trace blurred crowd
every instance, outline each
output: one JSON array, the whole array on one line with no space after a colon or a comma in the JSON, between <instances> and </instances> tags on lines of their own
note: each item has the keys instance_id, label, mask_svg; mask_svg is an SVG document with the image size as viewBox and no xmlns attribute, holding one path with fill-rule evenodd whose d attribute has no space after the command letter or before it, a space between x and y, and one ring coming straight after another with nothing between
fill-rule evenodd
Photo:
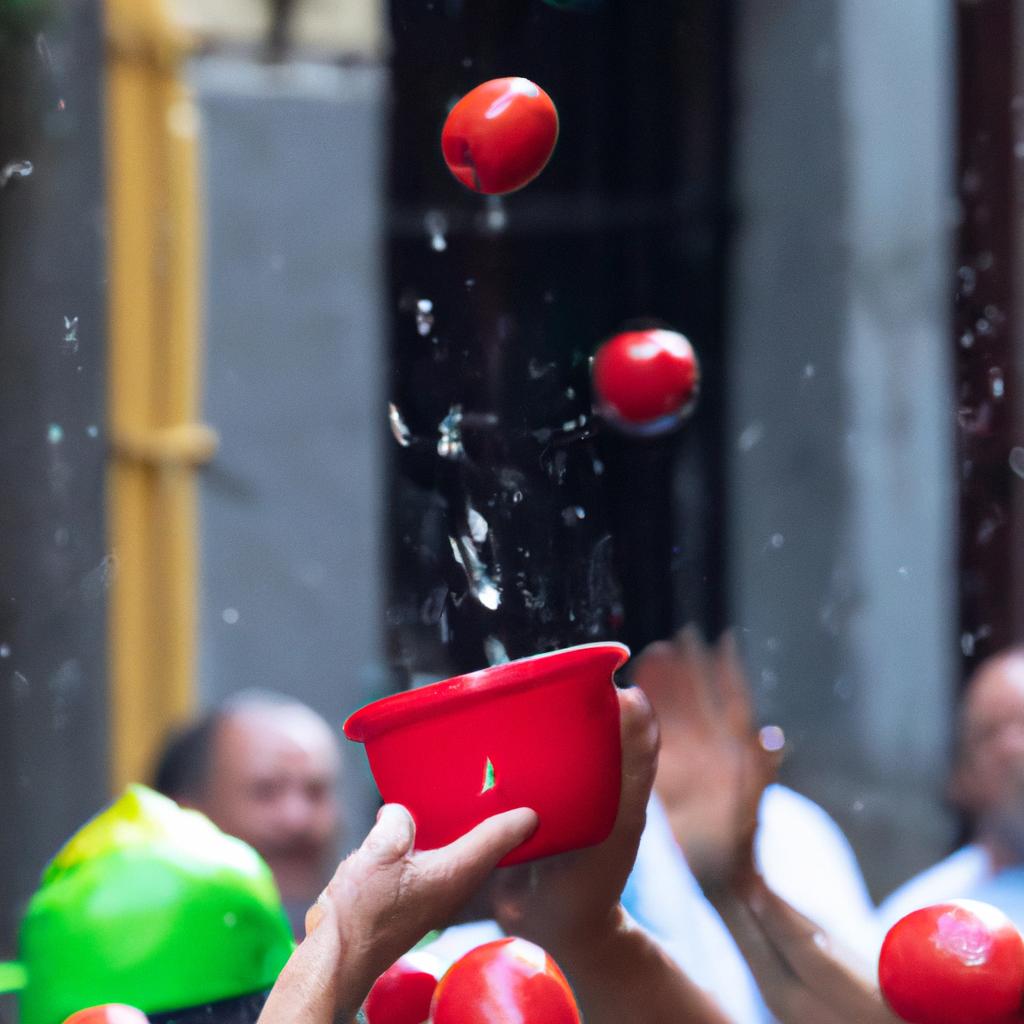
<instances>
[{"instance_id":1,"label":"blurred crowd","mask_svg":"<svg viewBox=\"0 0 1024 1024\"><path fill-rule=\"evenodd\" d=\"M730 633L711 645L691 626L670 639L650 645L628 665L629 685L618 690L623 756L620 807L612 835L598 846L513 868L494 869L537 825L529 808L498 815L441 850L416 851L413 819L403 807L386 804L362 844L338 863L346 836L341 753L333 730L317 713L294 699L258 690L236 694L169 738L148 788L139 786L82 828L48 867L22 927L21 1024L59 1024L69 1013L125 992L159 1024L353 1021L376 978L429 932L431 951L446 964L493 937L512 933L539 943L565 971L587 1024L616 1021L852 1024L895 1021L878 992L875 967L886 928L914 908L965 896L992 903L1024 927L1024 650L1007 650L984 662L964 688L947 796L970 824L969 842L874 906L849 843L823 808L774 780L786 748L781 729L757 725L739 652ZM139 977L137 991L123 984L127 962Z\"/></svg>"}]
</instances>

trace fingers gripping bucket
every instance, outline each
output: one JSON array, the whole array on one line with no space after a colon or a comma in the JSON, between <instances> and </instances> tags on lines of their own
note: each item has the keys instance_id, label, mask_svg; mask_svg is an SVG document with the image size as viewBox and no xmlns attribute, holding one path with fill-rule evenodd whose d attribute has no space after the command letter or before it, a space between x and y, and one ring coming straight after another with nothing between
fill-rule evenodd
<instances>
[{"instance_id":1,"label":"fingers gripping bucket","mask_svg":"<svg viewBox=\"0 0 1024 1024\"><path fill-rule=\"evenodd\" d=\"M512 864L598 843L610 834L618 808L621 765L618 702L612 675L629 657L629 649L619 643L594 643L521 659L384 698L356 711L343 725L347 738L364 743L372 772L384 801L406 805L417 824L417 849L432 849L447 844L489 816L524 805L538 813L539 827L528 840L504 858L501 864Z\"/></svg>"}]
</instances>

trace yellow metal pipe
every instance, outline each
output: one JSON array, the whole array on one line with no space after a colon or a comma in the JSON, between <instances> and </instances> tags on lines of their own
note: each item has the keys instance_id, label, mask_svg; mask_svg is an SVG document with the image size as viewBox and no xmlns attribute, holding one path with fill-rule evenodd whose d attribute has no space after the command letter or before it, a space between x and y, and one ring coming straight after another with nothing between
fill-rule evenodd
<instances>
[{"instance_id":1,"label":"yellow metal pipe","mask_svg":"<svg viewBox=\"0 0 1024 1024\"><path fill-rule=\"evenodd\" d=\"M108 486L110 544L117 563L109 610L111 741L111 785L116 792L128 781L148 778L157 747L168 727L188 716L195 703L196 506L195 467L213 456L217 436L197 422L200 387L200 246L196 116L192 100L180 78L180 63L188 42L166 18L158 0L108 0L107 138L110 277L109 417L113 444Z\"/></svg>"}]
</instances>

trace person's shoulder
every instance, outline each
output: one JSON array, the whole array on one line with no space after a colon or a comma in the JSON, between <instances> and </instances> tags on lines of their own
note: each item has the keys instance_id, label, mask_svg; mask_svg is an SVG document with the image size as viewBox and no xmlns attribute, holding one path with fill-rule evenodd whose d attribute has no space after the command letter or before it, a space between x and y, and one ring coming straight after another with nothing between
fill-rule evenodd
<instances>
[{"instance_id":1,"label":"person's shoulder","mask_svg":"<svg viewBox=\"0 0 1024 1024\"><path fill-rule=\"evenodd\" d=\"M912 911L928 905L968 895L987 877L991 870L989 858L983 848L976 844L968 844L907 880L882 901L877 915L886 928Z\"/></svg>"}]
</instances>

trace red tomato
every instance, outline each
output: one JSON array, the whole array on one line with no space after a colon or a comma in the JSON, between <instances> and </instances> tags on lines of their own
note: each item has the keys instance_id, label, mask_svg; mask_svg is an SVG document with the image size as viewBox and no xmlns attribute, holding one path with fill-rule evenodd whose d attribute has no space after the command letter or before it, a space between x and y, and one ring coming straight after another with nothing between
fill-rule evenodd
<instances>
[{"instance_id":1,"label":"red tomato","mask_svg":"<svg viewBox=\"0 0 1024 1024\"><path fill-rule=\"evenodd\" d=\"M144 1012L130 1005L113 1003L108 1003L87 1008L77 1011L65 1020L64 1024L148 1024L148 1018Z\"/></svg>"},{"instance_id":2,"label":"red tomato","mask_svg":"<svg viewBox=\"0 0 1024 1024\"><path fill-rule=\"evenodd\" d=\"M1010 920L999 909L975 900L957 900L916 910L899 920L889 931L882 946L879 963L879 982L883 995L896 1014L912 1024L1007 1024L1021 1008L1024 993L1024 941Z\"/></svg>"},{"instance_id":3,"label":"red tomato","mask_svg":"<svg viewBox=\"0 0 1024 1024\"><path fill-rule=\"evenodd\" d=\"M443 964L438 958L425 951L414 951L404 955L377 979L366 1000L363 1008L368 1024L422 1024L428 1019L432 998L443 970Z\"/></svg>"},{"instance_id":4,"label":"red tomato","mask_svg":"<svg viewBox=\"0 0 1024 1024\"><path fill-rule=\"evenodd\" d=\"M592 375L600 413L624 429L647 433L655 433L675 427L692 408L699 384L699 369L695 353L689 341L679 333L661 329L622 332L601 345L593 360Z\"/></svg>"},{"instance_id":5,"label":"red tomato","mask_svg":"<svg viewBox=\"0 0 1024 1024\"><path fill-rule=\"evenodd\" d=\"M523 1022L527 1024L580 1024L579 1012L567 981L553 959L540 947L523 939L510 937L489 942L475 948L454 963L442 978L435 993L431 1010L430 1024L491 1024L495 1022Z\"/></svg>"},{"instance_id":6,"label":"red tomato","mask_svg":"<svg viewBox=\"0 0 1024 1024\"><path fill-rule=\"evenodd\" d=\"M503 194L517 190L535 178L548 162L558 137L558 116L550 96L526 78L510 77L487 81L467 93L450 112L443 127L441 139L442 152L448 168L459 181L474 191L490 194Z\"/></svg>"}]
</instances>

